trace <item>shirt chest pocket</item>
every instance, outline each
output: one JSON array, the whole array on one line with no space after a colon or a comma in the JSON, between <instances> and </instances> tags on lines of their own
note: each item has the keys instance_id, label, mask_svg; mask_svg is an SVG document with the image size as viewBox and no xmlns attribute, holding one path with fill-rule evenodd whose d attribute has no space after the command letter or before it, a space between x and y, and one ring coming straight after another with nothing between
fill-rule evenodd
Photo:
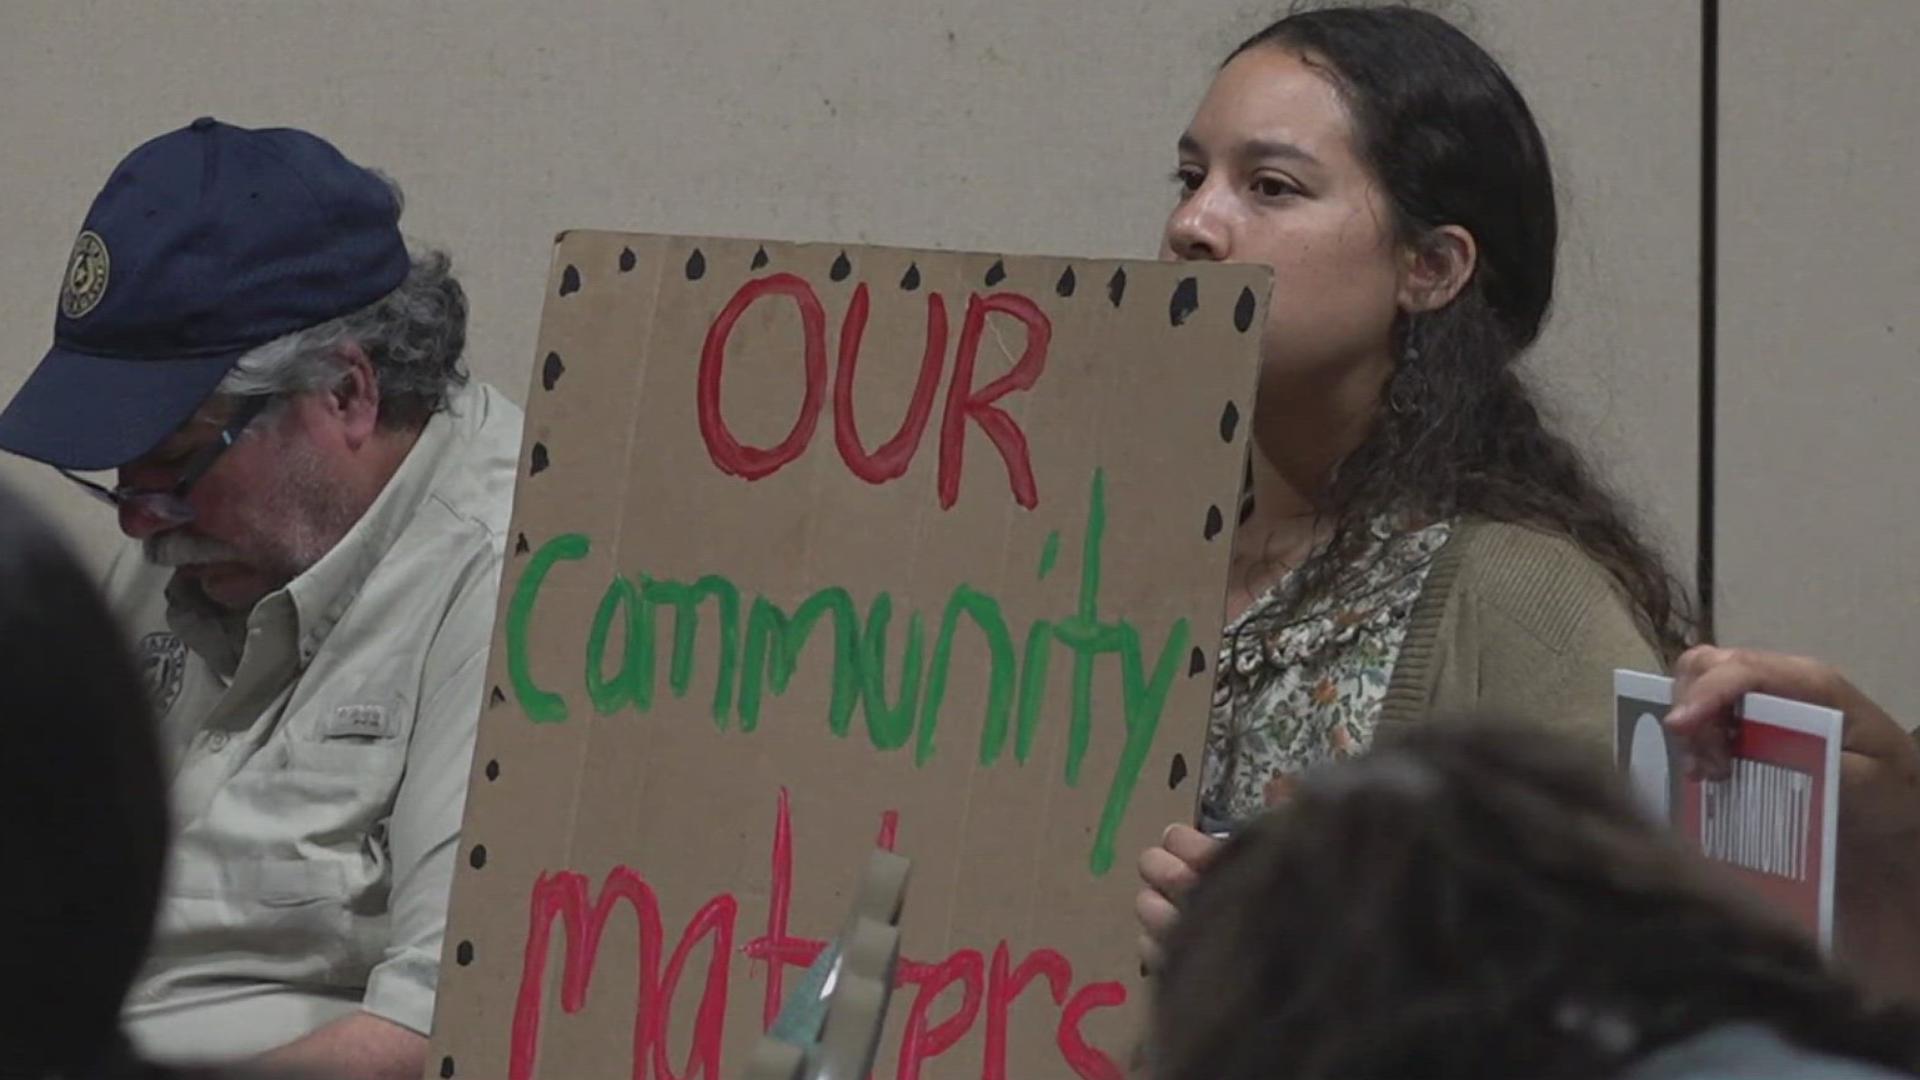
<instances>
[{"instance_id":1,"label":"shirt chest pocket","mask_svg":"<svg viewBox=\"0 0 1920 1080\"><path fill-rule=\"evenodd\" d=\"M413 715L405 700L396 697L381 701L326 704L303 710L304 714L290 720L269 746L269 760L280 769L284 800L280 811L297 817L317 807L330 807L339 812L327 815L335 828L350 824L349 817L369 826L389 815L404 767Z\"/></svg>"},{"instance_id":2,"label":"shirt chest pocket","mask_svg":"<svg viewBox=\"0 0 1920 1080\"><path fill-rule=\"evenodd\" d=\"M276 782L277 813L296 828L305 844L350 842L355 845L391 815L405 763L405 744L396 740L361 741L350 739L332 739L316 743L286 742L286 762Z\"/></svg>"},{"instance_id":3,"label":"shirt chest pocket","mask_svg":"<svg viewBox=\"0 0 1920 1080\"><path fill-rule=\"evenodd\" d=\"M391 813L405 765L405 743L395 739L363 740L342 738L318 741L276 740L257 754L224 787L217 811L217 828L237 842L233 846L265 859L288 858L384 861L376 836Z\"/></svg>"}]
</instances>

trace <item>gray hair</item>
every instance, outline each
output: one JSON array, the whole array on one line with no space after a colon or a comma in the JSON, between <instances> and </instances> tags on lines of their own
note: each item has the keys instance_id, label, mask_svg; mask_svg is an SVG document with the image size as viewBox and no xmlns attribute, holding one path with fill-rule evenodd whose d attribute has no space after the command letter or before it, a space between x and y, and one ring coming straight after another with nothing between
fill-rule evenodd
<instances>
[{"instance_id":1,"label":"gray hair","mask_svg":"<svg viewBox=\"0 0 1920 1080\"><path fill-rule=\"evenodd\" d=\"M327 322L279 337L245 354L216 389L218 393L239 396L298 393L331 388L342 373L336 355L342 344L355 343L368 355L380 388L379 422L389 428L417 427L446 406L449 396L469 380L462 360L468 311L464 290L450 271L451 258L443 251L429 250L415 257L403 284L373 304ZM393 190L397 207L404 204L397 183L383 176Z\"/></svg>"}]
</instances>

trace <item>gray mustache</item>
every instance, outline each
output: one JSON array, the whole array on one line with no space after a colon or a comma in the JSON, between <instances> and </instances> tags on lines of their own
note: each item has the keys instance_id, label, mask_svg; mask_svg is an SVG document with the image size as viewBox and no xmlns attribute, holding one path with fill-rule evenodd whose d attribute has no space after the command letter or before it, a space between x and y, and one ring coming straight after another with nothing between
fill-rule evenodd
<instances>
[{"instance_id":1,"label":"gray mustache","mask_svg":"<svg viewBox=\"0 0 1920 1080\"><path fill-rule=\"evenodd\" d=\"M239 555L231 546L201 537L179 533L165 533L147 538L143 543L143 554L148 562L165 567L177 567L190 564L235 561Z\"/></svg>"}]
</instances>

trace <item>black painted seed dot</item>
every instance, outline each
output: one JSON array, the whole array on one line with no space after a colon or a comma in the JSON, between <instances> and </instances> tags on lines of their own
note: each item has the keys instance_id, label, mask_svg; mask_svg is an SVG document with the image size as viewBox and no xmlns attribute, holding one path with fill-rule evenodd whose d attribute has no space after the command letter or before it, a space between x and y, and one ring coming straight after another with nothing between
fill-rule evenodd
<instances>
[{"instance_id":1,"label":"black painted seed dot","mask_svg":"<svg viewBox=\"0 0 1920 1080\"><path fill-rule=\"evenodd\" d=\"M1257 300L1250 288L1243 288L1235 306L1233 320L1237 330L1244 333L1250 328L1257 306Z\"/></svg>"},{"instance_id":2,"label":"black painted seed dot","mask_svg":"<svg viewBox=\"0 0 1920 1080\"><path fill-rule=\"evenodd\" d=\"M470 865L476 870L481 869L485 866L487 859L487 852L484 845L475 845L470 851Z\"/></svg>"},{"instance_id":3,"label":"black painted seed dot","mask_svg":"<svg viewBox=\"0 0 1920 1080\"><path fill-rule=\"evenodd\" d=\"M1209 541L1215 539L1220 533L1224 526L1222 514L1218 506L1210 506L1208 510L1204 532L1204 538Z\"/></svg>"},{"instance_id":4,"label":"black painted seed dot","mask_svg":"<svg viewBox=\"0 0 1920 1080\"><path fill-rule=\"evenodd\" d=\"M529 553L530 549L530 545L524 533L519 533L515 545L515 554L522 555Z\"/></svg>"},{"instance_id":5,"label":"black painted seed dot","mask_svg":"<svg viewBox=\"0 0 1920 1080\"><path fill-rule=\"evenodd\" d=\"M1111 303L1117 308L1120 304L1126 288L1127 280L1124 268L1117 268L1108 284L1108 293Z\"/></svg>"},{"instance_id":6,"label":"black painted seed dot","mask_svg":"<svg viewBox=\"0 0 1920 1080\"><path fill-rule=\"evenodd\" d=\"M490 782L497 781L501 771L498 760L494 759L489 761L485 769L485 775Z\"/></svg>"},{"instance_id":7,"label":"black painted seed dot","mask_svg":"<svg viewBox=\"0 0 1920 1080\"><path fill-rule=\"evenodd\" d=\"M622 273L632 272L637 263L637 258L634 252L629 248L624 248L619 258L619 268Z\"/></svg>"},{"instance_id":8,"label":"black painted seed dot","mask_svg":"<svg viewBox=\"0 0 1920 1080\"><path fill-rule=\"evenodd\" d=\"M830 278L836 282L845 280L851 274L851 264L844 250L837 257L830 270Z\"/></svg>"},{"instance_id":9,"label":"black painted seed dot","mask_svg":"<svg viewBox=\"0 0 1920 1080\"><path fill-rule=\"evenodd\" d=\"M1239 413L1235 403L1229 401L1224 408L1220 420L1220 434L1223 441L1231 443L1235 436L1239 419Z\"/></svg>"},{"instance_id":10,"label":"black painted seed dot","mask_svg":"<svg viewBox=\"0 0 1920 1080\"><path fill-rule=\"evenodd\" d=\"M578 291L581 287L581 277L577 268L570 264L564 269L558 295L565 296Z\"/></svg>"},{"instance_id":11,"label":"black painted seed dot","mask_svg":"<svg viewBox=\"0 0 1920 1080\"><path fill-rule=\"evenodd\" d=\"M536 442L531 451L530 475L536 475L549 467L550 462L548 451L543 442Z\"/></svg>"},{"instance_id":12,"label":"black painted seed dot","mask_svg":"<svg viewBox=\"0 0 1920 1080\"><path fill-rule=\"evenodd\" d=\"M1169 310L1171 324L1176 327L1183 325L1199 306L1197 279L1193 277L1186 277L1178 283L1170 301Z\"/></svg>"},{"instance_id":13,"label":"black painted seed dot","mask_svg":"<svg viewBox=\"0 0 1920 1080\"><path fill-rule=\"evenodd\" d=\"M916 290L921 282L921 276L916 263L911 263L901 280L900 286L903 290L910 291Z\"/></svg>"},{"instance_id":14,"label":"black painted seed dot","mask_svg":"<svg viewBox=\"0 0 1920 1080\"><path fill-rule=\"evenodd\" d=\"M1188 673L1190 677L1198 675L1206 670L1206 657L1202 649L1197 646L1190 651L1189 669Z\"/></svg>"},{"instance_id":15,"label":"black painted seed dot","mask_svg":"<svg viewBox=\"0 0 1920 1080\"><path fill-rule=\"evenodd\" d=\"M444 1056L440 1066L439 1075L445 1080L450 1080L455 1074L455 1066L454 1059L450 1056Z\"/></svg>"},{"instance_id":16,"label":"black painted seed dot","mask_svg":"<svg viewBox=\"0 0 1920 1080\"><path fill-rule=\"evenodd\" d=\"M769 262L769 257L763 246L758 248L751 262L751 268L757 270L765 267Z\"/></svg>"},{"instance_id":17,"label":"black painted seed dot","mask_svg":"<svg viewBox=\"0 0 1920 1080\"><path fill-rule=\"evenodd\" d=\"M1006 278L1006 273L1003 261L997 260L986 272L984 280L986 285L991 286L997 285Z\"/></svg>"},{"instance_id":18,"label":"black painted seed dot","mask_svg":"<svg viewBox=\"0 0 1920 1080\"><path fill-rule=\"evenodd\" d=\"M1176 753L1171 762L1168 784L1170 790L1175 789L1186 779L1189 773L1189 769L1183 754Z\"/></svg>"},{"instance_id":19,"label":"black painted seed dot","mask_svg":"<svg viewBox=\"0 0 1920 1080\"><path fill-rule=\"evenodd\" d=\"M491 706L497 706L505 702L506 698L500 687L496 686L492 688L489 699Z\"/></svg>"},{"instance_id":20,"label":"black painted seed dot","mask_svg":"<svg viewBox=\"0 0 1920 1080\"><path fill-rule=\"evenodd\" d=\"M542 383L545 390L552 391L565 370L565 366L557 352L550 351L544 359L542 371Z\"/></svg>"},{"instance_id":21,"label":"black painted seed dot","mask_svg":"<svg viewBox=\"0 0 1920 1080\"><path fill-rule=\"evenodd\" d=\"M1065 269L1056 286L1056 294L1064 298L1074 295L1077 283L1073 268L1070 266Z\"/></svg>"},{"instance_id":22,"label":"black painted seed dot","mask_svg":"<svg viewBox=\"0 0 1920 1080\"><path fill-rule=\"evenodd\" d=\"M471 941L463 941L458 944L456 951L456 963L461 966L469 966L474 960L474 948Z\"/></svg>"},{"instance_id":23,"label":"black painted seed dot","mask_svg":"<svg viewBox=\"0 0 1920 1080\"><path fill-rule=\"evenodd\" d=\"M688 280L700 280L706 272L706 263L703 253L696 247L687 259L685 266L685 274Z\"/></svg>"}]
</instances>

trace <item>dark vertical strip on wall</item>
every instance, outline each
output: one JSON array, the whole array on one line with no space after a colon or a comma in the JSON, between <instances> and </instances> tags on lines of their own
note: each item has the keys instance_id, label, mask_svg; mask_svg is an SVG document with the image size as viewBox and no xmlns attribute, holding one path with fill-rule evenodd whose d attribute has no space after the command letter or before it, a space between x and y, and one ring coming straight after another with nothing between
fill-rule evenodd
<instances>
[{"instance_id":1,"label":"dark vertical strip on wall","mask_svg":"<svg viewBox=\"0 0 1920 1080\"><path fill-rule=\"evenodd\" d=\"M1720 0L1701 0L1702 33L1701 136L1698 369L1698 428L1699 450L1696 577L1703 634L1712 635L1714 624L1715 493L1716 483L1717 270Z\"/></svg>"}]
</instances>

